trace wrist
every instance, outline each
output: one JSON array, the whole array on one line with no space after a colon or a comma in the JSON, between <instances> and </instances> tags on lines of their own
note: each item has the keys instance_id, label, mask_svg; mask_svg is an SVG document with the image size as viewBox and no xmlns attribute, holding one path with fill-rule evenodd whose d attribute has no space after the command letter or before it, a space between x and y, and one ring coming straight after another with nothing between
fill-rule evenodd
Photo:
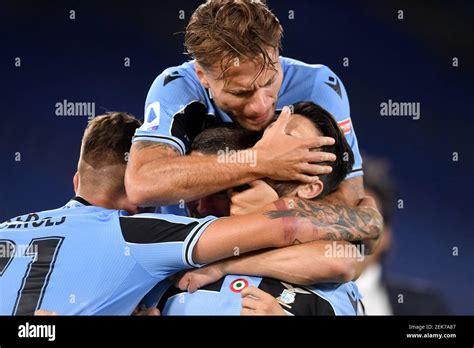
<instances>
[{"instance_id":1,"label":"wrist","mask_svg":"<svg viewBox=\"0 0 474 348\"><path fill-rule=\"evenodd\" d=\"M248 150L254 152L255 161L255 165L251 167L251 172L255 175L255 179L257 179L268 176L267 163L268 165L267 157L264 149L254 147Z\"/></svg>"},{"instance_id":2,"label":"wrist","mask_svg":"<svg viewBox=\"0 0 474 348\"><path fill-rule=\"evenodd\" d=\"M218 274L222 277L223 277L230 273L229 272L230 265L228 260L223 260L216 264Z\"/></svg>"}]
</instances>

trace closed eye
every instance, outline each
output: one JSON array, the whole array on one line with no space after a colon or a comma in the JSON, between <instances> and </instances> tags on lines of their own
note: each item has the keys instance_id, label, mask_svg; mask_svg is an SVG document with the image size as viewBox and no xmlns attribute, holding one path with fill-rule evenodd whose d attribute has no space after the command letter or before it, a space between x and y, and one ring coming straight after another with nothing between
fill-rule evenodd
<instances>
[{"instance_id":1,"label":"closed eye","mask_svg":"<svg viewBox=\"0 0 474 348\"><path fill-rule=\"evenodd\" d=\"M231 94L237 97L242 97L251 96L253 93L253 91L245 91L241 92L228 92Z\"/></svg>"},{"instance_id":2,"label":"closed eye","mask_svg":"<svg viewBox=\"0 0 474 348\"><path fill-rule=\"evenodd\" d=\"M272 78L271 80L266 83L263 87L268 87L272 85L274 83L275 79L276 78Z\"/></svg>"}]
</instances>

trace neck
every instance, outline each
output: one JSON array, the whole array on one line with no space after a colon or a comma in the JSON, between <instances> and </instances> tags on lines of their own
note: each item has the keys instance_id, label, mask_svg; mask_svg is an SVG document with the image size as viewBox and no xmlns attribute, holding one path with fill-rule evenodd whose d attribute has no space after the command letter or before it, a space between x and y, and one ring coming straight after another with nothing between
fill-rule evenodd
<instances>
[{"instance_id":1,"label":"neck","mask_svg":"<svg viewBox=\"0 0 474 348\"><path fill-rule=\"evenodd\" d=\"M97 191L93 193L93 194L85 190L77 189L76 195L81 197L87 201L92 205L99 207L102 207L108 209L114 209L119 210L124 209L122 202L123 202L123 198L116 194L112 194L105 192Z\"/></svg>"}]
</instances>

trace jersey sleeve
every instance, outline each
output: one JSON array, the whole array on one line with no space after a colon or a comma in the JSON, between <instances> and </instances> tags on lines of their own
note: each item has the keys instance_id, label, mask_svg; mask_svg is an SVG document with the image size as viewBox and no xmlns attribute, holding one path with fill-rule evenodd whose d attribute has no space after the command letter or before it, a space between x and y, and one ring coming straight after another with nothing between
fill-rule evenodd
<instances>
[{"instance_id":1,"label":"jersey sleeve","mask_svg":"<svg viewBox=\"0 0 474 348\"><path fill-rule=\"evenodd\" d=\"M174 68L169 68L157 77L150 88L145 104L144 117L144 124L136 131L132 142L141 141L149 141L165 143L175 147L183 156L189 149L190 141L188 135L188 128L192 127L192 121L185 117L184 112L191 104L194 108L198 107L203 114L206 108L204 89L184 71Z\"/></svg>"},{"instance_id":2,"label":"jersey sleeve","mask_svg":"<svg viewBox=\"0 0 474 348\"><path fill-rule=\"evenodd\" d=\"M153 276L158 277L166 277L181 270L203 266L194 262L192 256L194 248L202 234L206 229L217 217L211 216L200 219L164 214L152 214L148 213L129 216L122 214L119 217L120 226L126 246L129 250L130 254L140 266Z\"/></svg>"},{"instance_id":3,"label":"jersey sleeve","mask_svg":"<svg viewBox=\"0 0 474 348\"><path fill-rule=\"evenodd\" d=\"M350 115L350 107L348 97L344 86L342 82L328 67L322 66L315 79L312 91L312 101L318 104L329 112L335 117L349 144L354 154L354 164L351 172L346 177L346 179L358 176L363 175L362 166L362 158L359 149L357 139Z\"/></svg>"}]
</instances>

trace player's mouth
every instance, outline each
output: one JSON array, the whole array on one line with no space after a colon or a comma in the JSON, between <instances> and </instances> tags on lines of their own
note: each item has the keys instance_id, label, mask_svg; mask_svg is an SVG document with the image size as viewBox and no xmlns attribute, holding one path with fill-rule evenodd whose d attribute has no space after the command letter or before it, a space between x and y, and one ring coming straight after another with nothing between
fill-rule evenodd
<instances>
[{"instance_id":1,"label":"player's mouth","mask_svg":"<svg viewBox=\"0 0 474 348\"><path fill-rule=\"evenodd\" d=\"M262 115L259 115L255 117L248 117L246 118L247 122L253 125L262 125L266 123L271 117L271 109L270 111Z\"/></svg>"}]
</instances>

